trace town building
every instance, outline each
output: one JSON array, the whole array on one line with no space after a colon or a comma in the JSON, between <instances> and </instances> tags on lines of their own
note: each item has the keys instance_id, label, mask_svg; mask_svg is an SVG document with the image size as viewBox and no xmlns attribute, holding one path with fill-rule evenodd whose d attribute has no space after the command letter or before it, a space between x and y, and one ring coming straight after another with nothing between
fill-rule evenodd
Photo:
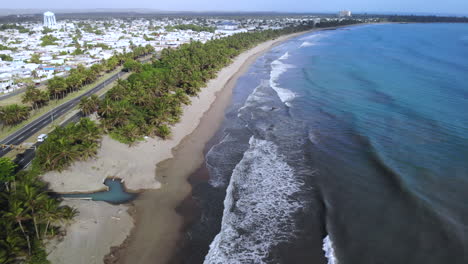
<instances>
[{"instance_id":1,"label":"town building","mask_svg":"<svg viewBox=\"0 0 468 264\"><path fill-rule=\"evenodd\" d=\"M351 17L352 13L351 15L351 11L345 10L339 12L339 17Z\"/></svg>"},{"instance_id":2,"label":"town building","mask_svg":"<svg viewBox=\"0 0 468 264\"><path fill-rule=\"evenodd\" d=\"M48 11L44 13L44 27L53 28L55 28L57 24L55 16L55 14L49 11Z\"/></svg>"}]
</instances>

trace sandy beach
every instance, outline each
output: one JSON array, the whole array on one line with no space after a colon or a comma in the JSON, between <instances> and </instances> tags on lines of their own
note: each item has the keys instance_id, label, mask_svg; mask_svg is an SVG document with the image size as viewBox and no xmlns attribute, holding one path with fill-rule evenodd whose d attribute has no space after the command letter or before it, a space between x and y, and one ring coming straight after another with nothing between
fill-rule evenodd
<instances>
[{"instance_id":1,"label":"sandy beach","mask_svg":"<svg viewBox=\"0 0 468 264\"><path fill-rule=\"evenodd\" d=\"M200 167L204 160L203 150L208 141L214 136L224 118L224 110L229 105L233 89L238 78L243 75L255 60L274 46L301 33L286 36L263 43L239 56L230 66L222 70L216 79L209 83L208 87L216 91L216 99L200 120L198 127L179 144L173 151L173 157L158 164L156 172L156 177L163 187L158 190L145 191L135 202L136 216L136 223L135 228L123 247L113 252L115 258L111 263L167 263L174 253L182 234L184 220L182 216L177 213L175 209L191 193L191 186L187 181L188 177ZM164 228L153 228L158 226L164 226Z\"/></svg>"},{"instance_id":2,"label":"sandy beach","mask_svg":"<svg viewBox=\"0 0 468 264\"><path fill-rule=\"evenodd\" d=\"M129 207L126 205L112 205L105 202L99 202L83 200L67 200L62 203L79 209L79 214L66 229L67 235L61 240L55 240L49 241L47 245L48 259L53 263L93 264L103 263L103 258L109 251L111 246L115 246L119 245L123 242L134 225L134 221L128 212Z\"/></svg>"},{"instance_id":3,"label":"sandy beach","mask_svg":"<svg viewBox=\"0 0 468 264\"><path fill-rule=\"evenodd\" d=\"M107 254L106 263L166 263L173 253L181 232L183 217L176 213L175 208L190 194L191 188L186 179L204 162L203 148L217 130L224 117L224 110L229 103L233 88L237 80L257 58L272 47L288 39L304 33L296 33L265 42L241 54L233 60L232 64L221 70L215 79L211 80L198 96L191 98L191 104L184 107L184 113L180 122L172 128L172 137L168 140L154 139L150 138L131 147L104 136L97 158L83 162L77 162L64 172L51 172L44 175L42 179L50 184L50 188L59 193L92 192L105 189L103 180L108 177L117 177L123 179L128 190L135 191L146 190L134 202L135 216L135 229L132 221L127 220L130 216L124 208L129 208L123 205L116 206L101 202L85 201L67 201L66 204L72 205L80 211L80 215L67 229L67 234L63 241L53 243L49 257L52 263L103 263L103 257ZM120 245L131 232L124 244L116 248L109 254L111 247ZM112 220L117 211L121 216L119 221ZM90 226L92 219L99 219L95 225ZM100 225L106 221L105 227Z\"/></svg>"}]
</instances>

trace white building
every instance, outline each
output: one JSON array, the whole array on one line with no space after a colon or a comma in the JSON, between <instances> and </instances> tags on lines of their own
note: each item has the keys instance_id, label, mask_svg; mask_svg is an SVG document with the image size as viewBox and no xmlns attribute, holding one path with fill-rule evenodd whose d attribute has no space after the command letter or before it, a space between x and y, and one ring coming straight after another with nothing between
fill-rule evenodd
<instances>
[{"instance_id":1,"label":"white building","mask_svg":"<svg viewBox=\"0 0 468 264\"><path fill-rule=\"evenodd\" d=\"M8 73L3 73L1 74L0 75L0 93L5 93L9 92L11 87L12 87L13 83L12 79L12 75ZM12 88L11 90L13 90Z\"/></svg>"},{"instance_id":2,"label":"white building","mask_svg":"<svg viewBox=\"0 0 468 264\"><path fill-rule=\"evenodd\" d=\"M44 13L44 27L53 28L55 28L57 24L56 19L54 13L48 11Z\"/></svg>"},{"instance_id":3,"label":"white building","mask_svg":"<svg viewBox=\"0 0 468 264\"><path fill-rule=\"evenodd\" d=\"M238 28L238 24L234 22L230 21L225 21L221 23L220 23L217 28L221 30L236 30Z\"/></svg>"},{"instance_id":4,"label":"white building","mask_svg":"<svg viewBox=\"0 0 468 264\"><path fill-rule=\"evenodd\" d=\"M345 10L339 12L339 17L351 17L351 11Z\"/></svg>"}]
</instances>

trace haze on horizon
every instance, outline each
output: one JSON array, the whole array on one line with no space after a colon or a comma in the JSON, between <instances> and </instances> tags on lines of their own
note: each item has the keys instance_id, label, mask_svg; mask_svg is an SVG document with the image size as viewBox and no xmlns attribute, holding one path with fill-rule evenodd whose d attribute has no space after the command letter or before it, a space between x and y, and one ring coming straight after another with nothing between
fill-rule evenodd
<instances>
[{"instance_id":1,"label":"haze on horizon","mask_svg":"<svg viewBox=\"0 0 468 264\"><path fill-rule=\"evenodd\" d=\"M176 0L168 1L136 0L131 1L125 0L83 0L70 2L61 0L44 0L40 1L32 0L22 0L20 1L8 1L2 4L2 9L49 9L53 10L66 9L95 9L99 8L112 9L123 9L127 8L136 9L147 9L163 11L265 11L288 12L335 12L338 10L350 10L354 12L393 12L416 13L449 14L468 14L468 1L464 0L448 0L444 1L432 0L350 0L330 0L326 1L312 0L296 0L292 2L285 0L259 0L253 1L247 0L225 1L203 0Z\"/></svg>"}]
</instances>

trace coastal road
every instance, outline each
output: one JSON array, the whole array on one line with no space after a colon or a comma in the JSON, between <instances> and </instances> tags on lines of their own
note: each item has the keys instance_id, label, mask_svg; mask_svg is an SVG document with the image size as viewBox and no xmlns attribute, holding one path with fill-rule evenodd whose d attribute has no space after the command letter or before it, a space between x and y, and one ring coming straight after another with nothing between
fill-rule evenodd
<instances>
[{"instance_id":1,"label":"coastal road","mask_svg":"<svg viewBox=\"0 0 468 264\"><path fill-rule=\"evenodd\" d=\"M0 100L4 100L14 96L22 93L26 91L27 88L26 87L22 87L22 88L17 89L12 92L11 92L7 94L0 95ZM33 87L39 88L44 85L46 85L47 81L44 81L40 83L40 85Z\"/></svg>"},{"instance_id":2,"label":"coastal road","mask_svg":"<svg viewBox=\"0 0 468 264\"><path fill-rule=\"evenodd\" d=\"M59 106L48 112L16 132L5 138L4 140L0 141L0 145L19 145L38 131L49 124L55 119L61 116L79 104L81 98L92 95L120 77L126 72L120 71L109 78L100 84L83 94ZM35 142L29 149L18 155L13 161L18 165L15 171L19 171L28 166L34 157L36 148L43 143L39 142ZM72 122L77 122L82 116L81 111L64 121L62 127ZM12 150L8 147L0 150L0 158ZM147 56L140 59L141 63L146 63L150 61L152 57L151 56ZM102 99L104 94L99 97Z\"/></svg>"},{"instance_id":3,"label":"coastal road","mask_svg":"<svg viewBox=\"0 0 468 264\"><path fill-rule=\"evenodd\" d=\"M42 144L42 142L35 142L31 147L27 149L22 153L17 155L13 162L17 164L15 171L16 172L17 172L27 167L33 159L35 156L35 151L38 146ZM72 122L77 122L82 116L82 115L81 111L80 111L62 123L62 127Z\"/></svg>"},{"instance_id":4,"label":"coastal road","mask_svg":"<svg viewBox=\"0 0 468 264\"><path fill-rule=\"evenodd\" d=\"M14 90L13 92L6 94L0 95L0 101L3 100L7 99L14 96L22 93L26 91L26 87L25 87ZM152 57L145 56L147 57L139 58L140 62L145 63L151 60ZM41 85L42 86L47 84L47 81L42 81L39 86L35 86L33 87L40 88ZM64 75L60 77L66 77L69 75Z\"/></svg>"},{"instance_id":5,"label":"coastal road","mask_svg":"<svg viewBox=\"0 0 468 264\"><path fill-rule=\"evenodd\" d=\"M122 70L104 81L100 84L89 90L83 94L60 105L48 112L38 118L32 122L28 124L16 132L10 135L1 141L0 142L1 145L18 145L22 144L25 140L34 135L36 132L50 124L53 120L58 118L69 111L80 103L81 98L89 96L97 92L112 82L118 79L123 74ZM0 158L12 150L9 146L0 150Z\"/></svg>"}]
</instances>

